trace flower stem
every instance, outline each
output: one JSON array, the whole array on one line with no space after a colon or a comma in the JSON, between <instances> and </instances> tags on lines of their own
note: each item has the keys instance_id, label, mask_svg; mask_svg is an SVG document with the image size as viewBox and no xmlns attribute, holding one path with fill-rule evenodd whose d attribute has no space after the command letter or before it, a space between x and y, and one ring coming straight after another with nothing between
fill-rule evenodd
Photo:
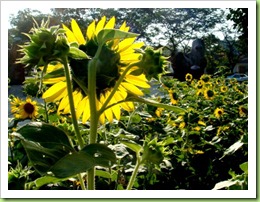
<instances>
[{"instance_id":1,"label":"flower stem","mask_svg":"<svg viewBox=\"0 0 260 202\"><path fill-rule=\"evenodd\" d=\"M99 117L97 112L96 99L96 62L97 60L95 56L89 63L88 70L88 93L90 108L90 133L89 144L91 144L96 143L97 135L98 121ZM95 167L89 170L88 169L88 173L87 178L88 176L87 185L88 183L87 189L90 190L94 190L95 188Z\"/></svg>"},{"instance_id":2,"label":"flower stem","mask_svg":"<svg viewBox=\"0 0 260 202\"><path fill-rule=\"evenodd\" d=\"M70 71L69 69L67 57L63 57L62 60L62 62L64 66L65 73L67 85L68 96L69 100L70 109L72 118L72 122L74 127L75 132L79 145L79 146L81 150L84 146L84 143L80 133L76 116L74 103L73 96L72 88L71 77ZM86 190L85 185L83 180L81 174L78 174L78 176L81 186L82 190Z\"/></svg>"},{"instance_id":3,"label":"flower stem","mask_svg":"<svg viewBox=\"0 0 260 202\"><path fill-rule=\"evenodd\" d=\"M79 143L80 148L81 150L84 146L84 143L82 138L80 134L80 133L76 116L74 102L73 98L72 85L71 80L71 76L68 64L67 57L63 57L65 58L62 58L63 64L64 66L66 79L67 85L68 96L70 108L72 119L72 121L76 135L77 139Z\"/></svg>"},{"instance_id":4,"label":"flower stem","mask_svg":"<svg viewBox=\"0 0 260 202\"><path fill-rule=\"evenodd\" d=\"M136 164L133 172L131 176L128 184L126 189L129 190L131 190L134 184L136 177L138 173L138 170L143 161L141 161L141 158L138 154Z\"/></svg>"}]
</instances>

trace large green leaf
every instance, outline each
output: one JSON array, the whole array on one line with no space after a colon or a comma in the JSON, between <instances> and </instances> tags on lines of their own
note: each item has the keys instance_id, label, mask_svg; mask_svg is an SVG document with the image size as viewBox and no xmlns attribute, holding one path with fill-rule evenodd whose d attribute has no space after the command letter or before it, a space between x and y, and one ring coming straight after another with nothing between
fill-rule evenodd
<instances>
[{"instance_id":1,"label":"large green leaf","mask_svg":"<svg viewBox=\"0 0 260 202\"><path fill-rule=\"evenodd\" d=\"M136 37L139 35L134 33L122 31L117 29L104 29L102 30L98 33L97 38L99 44L103 44L110 40L117 39L123 39Z\"/></svg>"},{"instance_id":2,"label":"large green leaf","mask_svg":"<svg viewBox=\"0 0 260 202\"><path fill-rule=\"evenodd\" d=\"M96 166L110 167L111 166L116 162L116 157L112 150L110 149L106 146L102 144L90 144L83 148L81 151L77 152L73 152L67 155L58 161L50 170L55 176L55 177L62 178L70 177L82 172L85 172L90 169Z\"/></svg>"},{"instance_id":3,"label":"large green leaf","mask_svg":"<svg viewBox=\"0 0 260 202\"><path fill-rule=\"evenodd\" d=\"M22 144L24 147L28 157L31 162L33 167L42 175L46 174L53 165L60 159L66 155L75 150L71 146L69 142L68 138L64 131L49 124L38 122L32 122L17 130L13 135L21 140Z\"/></svg>"}]
</instances>

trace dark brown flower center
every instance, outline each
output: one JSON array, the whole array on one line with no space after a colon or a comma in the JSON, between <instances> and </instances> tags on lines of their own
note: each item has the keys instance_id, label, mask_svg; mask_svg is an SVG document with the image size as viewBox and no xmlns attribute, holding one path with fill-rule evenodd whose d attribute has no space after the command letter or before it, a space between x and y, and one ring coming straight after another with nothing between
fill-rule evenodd
<instances>
[{"instance_id":1,"label":"dark brown flower center","mask_svg":"<svg viewBox=\"0 0 260 202\"><path fill-rule=\"evenodd\" d=\"M29 114L32 114L33 113L35 109L34 105L33 105L30 103L26 103L24 106L24 111Z\"/></svg>"}]
</instances>

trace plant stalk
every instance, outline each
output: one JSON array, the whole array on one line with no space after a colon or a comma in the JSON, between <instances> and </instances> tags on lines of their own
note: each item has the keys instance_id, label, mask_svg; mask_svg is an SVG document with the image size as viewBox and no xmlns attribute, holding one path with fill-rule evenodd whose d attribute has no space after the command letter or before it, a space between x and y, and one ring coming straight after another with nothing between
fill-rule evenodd
<instances>
[{"instance_id":1,"label":"plant stalk","mask_svg":"<svg viewBox=\"0 0 260 202\"><path fill-rule=\"evenodd\" d=\"M138 173L138 170L140 166L142 163L141 159L139 158L141 158L138 154L136 164L133 172L131 176L128 184L126 189L129 190L131 190L134 184L136 177Z\"/></svg>"},{"instance_id":2,"label":"plant stalk","mask_svg":"<svg viewBox=\"0 0 260 202\"><path fill-rule=\"evenodd\" d=\"M78 125L75 109L73 97L72 85L71 80L71 76L69 68L68 63L67 57L63 57L62 60L64 67L66 79L67 85L68 96L70 108L72 118L72 122L74 127L75 132L79 145L79 146L81 150L84 146L84 143L82 137L81 137ZM78 174L78 176L81 186L82 190L86 190L85 185L83 180L81 174Z\"/></svg>"}]
</instances>

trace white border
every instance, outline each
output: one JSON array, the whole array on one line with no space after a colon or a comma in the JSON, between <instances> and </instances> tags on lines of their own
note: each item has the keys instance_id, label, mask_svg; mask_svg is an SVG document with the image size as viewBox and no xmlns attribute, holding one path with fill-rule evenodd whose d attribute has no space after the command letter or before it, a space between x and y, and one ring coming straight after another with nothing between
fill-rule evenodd
<instances>
[{"instance_id":1,"label":"white border","mask_svg":"<svg viewBox=\"0 0 260 202\"><path fill-rule=\"evenodd\" d=\"M255 198L256 196L256 2L254 1L137 1L110 1L1 1L1 67L1 137L1 198ZM248 107L249 113L249 121L250 127L248 127L249 153L249 189L241 191L230 191L216 190L200 191L176 190L168 191L162 190L130 191L101 191L97 190L93 191L73 191L53 190L49 191L41 190L26 191L14 190L8 190L7 164L8 160L7 129L8 123L7 119L8 109L7 96L8 98L8 54L7 50L8 44L8 16L14 7L25 8L37 8L41 7L52 8L83 8L81 7L92 8L96 7L103 8L113 7L114 8L136 7L143 8L228 8L249 8L249 42L248 46L249 54L248 62L249 70L249 103Z\"/></svg>"}]
</instances>

